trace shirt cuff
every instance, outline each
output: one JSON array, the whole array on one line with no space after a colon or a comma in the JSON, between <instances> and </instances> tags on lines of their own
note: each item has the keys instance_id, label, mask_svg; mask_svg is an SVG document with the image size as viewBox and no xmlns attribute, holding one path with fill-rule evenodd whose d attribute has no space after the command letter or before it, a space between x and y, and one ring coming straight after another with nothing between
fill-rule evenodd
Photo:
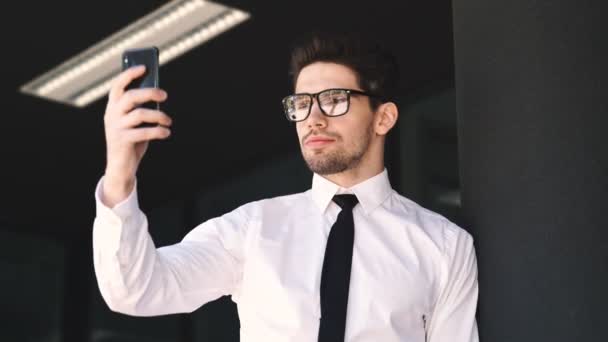
<instances>
[{"instance_id":1,"label":"shirt cuff","mask_svg":"<svg viewBox=\"0 0 608 342\"><path fill-rule=\"evenodd\" d=\"M117 204L112 208L105 205L102 200L103 196L103 192L102 192L105 175L99 180L95 191L96 209L97 217L104 217L109 218L114 221L117 220L123 222L139 211L139 206L137 192L137 179L134 184L133 189L126 199Z\"/></svg>"}]
</instances>

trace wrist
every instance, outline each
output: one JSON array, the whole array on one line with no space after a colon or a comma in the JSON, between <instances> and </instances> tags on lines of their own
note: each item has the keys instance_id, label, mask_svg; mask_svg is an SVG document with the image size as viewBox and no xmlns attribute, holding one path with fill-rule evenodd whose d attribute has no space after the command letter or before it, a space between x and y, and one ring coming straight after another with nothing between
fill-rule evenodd
<instances>
[{"instance_id":1,"label":"wrist","mask_svg":"<svg viewBox=\"0 0 608 342\"><path fill-rule=\"evenodd\" d=\"M110 183L116 186L125 185L134 181L135 175L125 171L126 168L118 166L119 167L113 166L106 166L105 173L105 179Z\"/></svg>"},{"instance_id":2,"label":"wrist","mask_svg":"<svg viewBox=\"0 0 608 342\"><path fill-rule=\"evenodd\" d=\"M135 182L135 178L129 179L125 179L118 177L116 177L110 174L106 174L103 181L102 194L101 198L103 203L111 208L112 208L117 204L121 202L126 199L133 190Z\"/></svg>"},{"instance_id":3,"label":"wrist","mask_svg":"<svg viewBox=\"0 0 608 342\"><path fill-rule=\"evenodd\" d=\"M110 169L106 169L104 177L104 184L106 188L110 188L123 192L128 191L132 187L135 182L135 175L131 175L127 174L126 176L124 172L115 172Z\"/></svg>"}]
</instances>

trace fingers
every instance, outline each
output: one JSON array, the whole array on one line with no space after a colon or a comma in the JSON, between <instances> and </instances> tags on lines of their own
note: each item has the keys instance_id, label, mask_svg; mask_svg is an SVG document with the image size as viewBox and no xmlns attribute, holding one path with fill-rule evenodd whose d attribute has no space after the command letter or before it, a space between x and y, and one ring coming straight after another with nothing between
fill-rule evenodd
<instances>
[{"instance_id":1,"label":"fingers","mask_svg":"<svg viewBox=\"0 0 608 342\"><path fill-rule=\"evenodd\" d=\"M144 74L145 70L145 65L139 65L125 70L118 75L114 80L111 88L109 94L109 101L112 102L121 97L124 92L127 86L131 81Z\"/></svg>"},{"instance_id":2,"label":"fingers","mask_svg":"<svg viewBox=\"0 0 608 342\"><path fill-rule=\"evenodd\" d=\"M116 104L116 108L118 112L123 113L127 113L137 106L144 103L149 102L161 102L165 101L167 97L167 93L161 89L155 88L144 88L140 89L133 89L126 92L119 98Z\"/></svg>"},{"instance_id":3,"label":"fingers","mask_svg":"<svg viewBox=\"0 0 608 342\"><path fill-rule=\"evenodd\" d=\"M144 73L146 67L141 66L128 69L119 74L113 82L108 98L104 119L104 125L106 138L107 156L107 168L116 168L124 175L123 180L134 176L141 160L146 151L148 141L166 139L172 134L168 127L172 124L172 119L160 111L144 108L134 108L141 104L152 101L161 102L165 100L167 95L164 91L154 88L124 90L128 84ZM143 123L159 124L155 127L135 127Z\"/></svg>"},{"instance_id":4,"label":"fingers","mask_svg":"<svg viewBox=\"0 0 608 342\"><path fill-rule=\"evenodd\" d=\"M161 126L156 127L132 129L125 131L125 139L131 143L135 143L152 140L159 140L166 139L172 133L168 128Z\"/></svg>"},{"instance_id":5,"label":"fingers","mask_svg":"<svg viewBox=\"0 0 608 342\"><path fill-rule=\"evenodd\" d=\"M139 105L148 102L161 102L167 99L167 93L161 89L155 88L148 88L125 90L126 87L135 79L143 75L145 69L145 65L139 65L125 70L118 75L113 82L109 95L106 110L106 115L113 117L120 116L126 114Z\"/></svg>"},{"instance_id":6,"label":"fingers","mask_svg":"<svg viewBox=\"0 0 608 342\"><path fill-rule=\"evenodd\" d=\"M143 123L149 123L158 124L162 126L169 127L172 125L172 120L169 116L162 112L157 110L153 110L144 108L137 108L126 115L123 120L121 125L125 128L133 128Z\"/></svg>"}]
</instances>

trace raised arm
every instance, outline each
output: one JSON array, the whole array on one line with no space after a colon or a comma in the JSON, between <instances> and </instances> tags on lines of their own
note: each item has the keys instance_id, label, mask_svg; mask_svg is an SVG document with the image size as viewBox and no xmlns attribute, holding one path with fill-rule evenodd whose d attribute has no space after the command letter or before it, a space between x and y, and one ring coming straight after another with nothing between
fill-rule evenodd
<instances>
[{"instance_id":1,"label":"raised arm","mask_svg":"<svg viewBox=\"0 0 608 342\"><path fill-rule=\"evenodd\" d=\"M104 300L112 310L130 315L145 316L190 312L204 304L221 296L231 294L239 286L242 272L243 248L246 238L248 219L244 209L240 208L223 216L206 221L195 228L178 244L157 249L148 231L148 224L146 216L138 207L136 186L124 201L111 208L104 204L101 189L104 179L102 178L97 186L96 193L97 215L94 222L93 237L94 265L98 284Z\"/></svg>"}]
</instances>

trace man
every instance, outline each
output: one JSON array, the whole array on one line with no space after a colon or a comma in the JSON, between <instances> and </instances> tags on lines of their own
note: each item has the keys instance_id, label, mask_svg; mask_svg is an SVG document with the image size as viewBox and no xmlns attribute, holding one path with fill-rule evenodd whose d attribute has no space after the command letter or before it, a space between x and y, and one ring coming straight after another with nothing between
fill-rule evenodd
<instances>
[{"instance_id":1,"label":"man","mask_svg":"<svg viewBox=\"0 0 608 342\"><path fill-rule=\"evenodd\" d=\"M143 73L143 69L128 69L118 77L110 92L105 118L108 157L106 171L96 188L97 215L94 225L94 261L99 287L106 302L112 310L132 315L148 316L193 311L202 305L223 295L231 295L238 307L241 341L356 341L477 342L478 338L475 317L478 290L476 261L472 238L469 234L438 214L426 210L395 192L390 186L383 158L386 134L394 127L398 116L397 105L390 101L396 86L397 66L390 55L374 44L348 36L317 35L297 46L292 55L292 70L295 94L283 99L285 114L295 124L303 157L313 173L312 188L306 192L249 203L197 226L179 244L156 249L147 231L146 216L138 209L135 174L149 140L168 138L171 119L163 113L146 109L134 109L138 103L165 100L166 94L161 90L123 90L130 81ZM143 122L158 123L158 128L132 128Z\"/></svg>"}]
</instances>

